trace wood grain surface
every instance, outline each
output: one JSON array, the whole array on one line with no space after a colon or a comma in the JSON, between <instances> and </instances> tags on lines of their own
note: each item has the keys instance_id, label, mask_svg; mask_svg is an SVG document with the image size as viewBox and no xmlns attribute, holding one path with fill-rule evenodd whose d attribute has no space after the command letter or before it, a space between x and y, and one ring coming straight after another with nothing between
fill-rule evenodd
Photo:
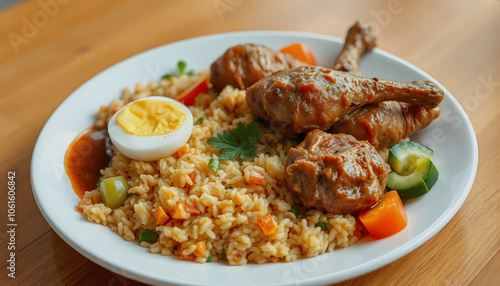
<instances>
[{"instance_id":1,"label":"wood grain surface","mask_svg":"<svg viewBox=\"0 0 500 286\"><path fill-rule=\"evenodd\" d=\"M283 0L275 1L225 0L189 1L157 0L144 1L126 0L92 1L74 0L39 0L20 2L0 12L0 164L1 168L0 217L0 285L142 285L99 266L76 252L51 229L38 209L32 193L30 179L30 160L37 137L46 121L59 104L77 88L100 71L130 56L157 46L192 37L230 31L249 30L284 30L309 32L344 37L348 27L358 19L371 23L378 32L378 47L412 63L432 76L446 87L464 107L476 132L479 148L479 166L473 187L463 206L444 229L410 254L380 269L345 282L339 285L500 285L500 226L500 176L496 173L500 167L500 0L467 0L415 0L329 1L325 0L299 1ZM16 278L8 278L9 238L7 223L7 174L10 170L16 173Z\"/></svg>"}]
</instances>

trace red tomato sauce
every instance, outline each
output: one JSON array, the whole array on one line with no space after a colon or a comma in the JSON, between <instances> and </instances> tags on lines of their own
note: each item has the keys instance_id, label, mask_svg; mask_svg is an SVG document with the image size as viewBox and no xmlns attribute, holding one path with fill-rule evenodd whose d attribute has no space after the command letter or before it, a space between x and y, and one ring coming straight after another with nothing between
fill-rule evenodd
<instances>
[{"instance_id":1,"label":"red tomato sauce","mask_svg":"<svg viewBox=\"0 0 500 286\"><path fill-rule=\"evenodd\" d=\"M100 178L101 177L100 170L108 166L110 159L106 152L106 139L107 137L106 130L102 130L91 127L85 130L78 135L70 145L65 154L65 170L71 182L73 189L78 197L82 198L86 191L91 191L95 189Z\"/></svg>"}]
</instances>

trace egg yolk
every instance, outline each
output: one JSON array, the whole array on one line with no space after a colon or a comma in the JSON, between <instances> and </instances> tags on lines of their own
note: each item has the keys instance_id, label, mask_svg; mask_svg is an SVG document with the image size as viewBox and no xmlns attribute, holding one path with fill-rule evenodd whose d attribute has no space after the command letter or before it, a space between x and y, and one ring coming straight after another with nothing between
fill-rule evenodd
<instances>
[{"instance_id":1,"label":"egg yolk","mask_svg":"<svg viewBox=\"0 0 500 286\"><path fill-rule=\"evenodd\" d=\"M164 135L173 132L181 127L186 122L186 115L179 105L171 102L158 100L140 100L129 105L120 112L117 117L117 123L127 132L139 136L147 136Z\"/></svg>"}]
</instances>

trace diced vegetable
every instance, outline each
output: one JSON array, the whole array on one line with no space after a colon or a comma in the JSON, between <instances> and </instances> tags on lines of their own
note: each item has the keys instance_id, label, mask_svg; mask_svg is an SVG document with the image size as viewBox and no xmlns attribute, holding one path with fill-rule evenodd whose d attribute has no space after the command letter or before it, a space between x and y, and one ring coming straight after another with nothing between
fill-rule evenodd
<instances>
[{"instance_id":1,"label":"diced vegetable","mask_svg":"<svg viewBox=\"0 0 500 286\"><path fill-rule=\"evenodd\" d=\"M236 264L238 264L246 257L246 253L244 251L237 249L232 249L227 256L227 260Z\"/></svg>"},{"instance_id":2,"label":"diced vegetable","mask_svg":"<svg viewBox=\"0 0 500 286\"><path fill-rule=\"evenodd\" d=\"M177 219L187 219L191 216L190 215L185 209L185 205L182 201L178 201L180 202L177 202L174 208L174 213L172 214L172 218Z\"/></svg>"},{"instance_id":3,"label":"diced vegetable","mask_svg":"<svg viewBox=\"0 0 500 286\"><path fill-rule=\"evenodd\" d=\"M416 169L408 175L402 176L395 172L391 172L388 176L387 187L391 189L397 190L402 200L406 200L416 198L425 194L430 190L437 180L439 175L435 166L431 160L427 158L421 158L416 160Z\"/></svg>"},{"instance_id":4,"label":"diced vegetable","mask_svg":"<svg viewBox=\"0 0 500 286\"><path fill-rule=\"evenodd\" d=\"M406 175L412 172L415 168L417 159L422 158L427 158L432 160L433 156L433 151L429 148L423 145L416 142L408 141L410 142L402 142L395 145L390 148L389 152L388 161L391 166L398 174L402 175Z\"/></svg>"},{"instance_id":5,"label":"diced vegetable","mask_svg":"<svg viewBox=\"0 0 500 286\"><path fill-rule=\"evenodd\" d=\"M196 198L190 198L177 202L174 208L174 213L172 214L172 218L177 219L187 219L191 217L191 215L198 215L202 212L201 211L198 207L197 201Z\"/></svg>"},{"instance_id":6,"label":"diced vegetable","mask_svg":"<svg viewBox=\"0 0 500 286\"><path fill-rule=\"evenodd\" d=\"M290 212L294 214L296 216L300 215L299 214L298 210L293 207L291 207L290 210L287 211Z\"/></svg>"},{"instance_id":7,"label":"diced vegetable","mask_svg":"<svg viewBox=\"0 0 500 286\"><path fill-rule=\"evenodd\" d=\"M103 180L99 186L101 201L108 207L113 208L117 208L123 205L128 196L129 184L123 176L116 176L118 177L113 177Z\"/></svg>"},{"instance_id":8,"label":"diced vegetable","mask_svg":"<svg viewBox=\"0 0 500 286\"><path fill-rule=\"evenodd\" d=\"M262 216L257 219L257 224L261 229L265 235L269 235L274 233L276 231L277 227L277 226L272 217L271 214L268 213Z\"/></svg>"},{"instance_id":9,"label":"diced vegetable","mask_svg":"<svg viewBox=\"0 0 500 286\"><path fill-rule=\"evenodd\" d=\"M176 152L174 156L176 159L180 159L181 157L189 152L189 148L187 144L186 144L182 146L176 151Z\"/></svg>"},{"instance_id":10,"label":"diced vegetable","mask_svg":"<svg viewBox=\"0 0 500 286\"><path fill-rule=\"evenodd\" d=\"M158 233L153 231L151 231L141 230L140 233L139 238L139 242L145 241L146 242L151 243L155 243L156 242L158 237Z\"/></svg>"},{"instance_id":11,"label":"diced vegetable","mask_svg":"<svg viewBox=\"0 0 500 286\"><path fill-rule=\"evenodd\" d=\"M261 185L264 178L264 175L256 170L250 169L249 172L248 185Z\"/></svg>"},{"instance_id":12,"label":"diced vegetable","mask_svg":"<svg viewBox=\"0 0 500 286\"><path fill-rule=\"evenodd\" d=\"M370 209L360 212L359 217L360 220L373 238L378 239L385 238L397 233L402 230L407 226L408 220L407 215L402 202L397 192L398 191L390 191L385 194L377 204Z\"/></svg>"},{"instance_id":13,"label":"diced vegetable","mask_svg":"<svg viewBox=\"0 0 500 286\"><path fill-rule=\"evenodd\" d=\"M180 253L180 259L183 260L189 261L193 261L197 258L196 257L193 253L186 255L183 254L185 249L188 247L181 246Z\"/></svg>"},{"instance_id":14,"label":"diced vegetable","mask_svg":"<svg viewBox=\"0 0 500 286\"><path fill-rule=\"evenodd\" d=\"M188 182L187 181L184 187L189 188L187 189L191 188L194 183L196 178L196 172L192 172L188 174L188 175L191 180L191 181L193 184L191 184Z\"/></svg>"},{"instance_id":15,"label":"diced vegetable","mask_svg":"<svg viewBox=\"0 0 500 286\"><path fill-rule=\"evenodd\" d=\"M169 216L165 212L161 206L158 206L154 213L155 220L157 225L164 225L169 220Z\"/></svg>"},{"instance_id":16,"label":"diced vegetable","mask_svg":"<svg viewBox=\"0 0 500 286\"><path fill-rule=\"evenodd\" d=\"M226 250L224 249L222 249L222 254L221 252L222 259L227 260Z\"/></svg>"},{"instance_id":17,"label":"diced vegetable","mask_svg":"<svg viewBox=\"0 0 500 286\"><path fill-rule=\"evenodd\" d=\"M437 170L432 161L433 151L425 146L415 142L402 142L391 147L388 160L393 170L388 177L387 188L397 190L402 200L406 200L416 198L425 194L430 190L437 180L439 175Z\"/></svg>"},{"instance_id":18,"label":"diced vegetable","mask_svg":"<svg viewBox=\"0 0 500 286\"><path fill-rule=\"evenodd\" d=\"M201 212L198 206L196 198L190 197L192 198L185 199L183 203L185 204L185 210L191 215L199 215Z\"/></svg>"},{"instance_id":19,"label":"diced vegetable","mask_svg":"<svg viewBox=\"0 0 500 286\"><path fill-rule=\"evenodd\" d=\"M203 257L205 256L205 252L207 248L206 247L206 243L204 241L200 241L196 243L196 248L194 252L193 252L196 256Z\"/></svg>"},{"instance_id":20,"label":"diced vegetable","mask_svg":"<svg viewBox=\"0 0 500 286\"><path fill-rule=\"evenodd\" d=\"M330 228L328 221L323 221L325 222L318 222L316 225L316 226L321 228L321 230L326 231Z\"/></svg>"},{"instance_id":21,"label":"diced vegetable","mask_svg":"<svg viewBox=\"0 0 500 286\"><path fill-rule=\"evenodd\" d=\"M177 100L188 106L194 104L195 102L195 98L200 94L204 93L208 93L209 89L207 81L209 79L205 78L202 78L202 79L195 83L175 98Z\"/></svg>"},{"instance_id":22,"label":"diced vegetable","mask_svg":"<svg viewBox=\"0 0 500 286\"><path fill-rule=\"evenodd\" d=\"M210 253L207 257L206 262L211 262L212 258L212 256Z\"/></svg>"},{"instance_id":23,"label":"diced vegetable","mask_svg":"<svg viewBox=\"0 0 500 286\"><path fill-rule=\"evenodd\" d=\"M217 174L220 165L220 161L214 158L211 158L208 165L208 169L213 172L211 173Z\"/></svg>"},{"instance_id":24,"label":"diced vegetable","mask_svg":"<svg viewBox=\"0 0 500 286\"><path fill-rule=\"evenodd\" d=\"M83 212L86 206L93 204L93 203L92 199L87 198L83 198L80 202L77 207L77 211L83 214Z\"/></svg>"},{"instance_id":25,"label":"diced vegetable","mask_svg":"<svg viewBox=\"0 0 500 286\"><path fill-rule=\"evenodd\" d=\"M316 65L317 63L316 58L311 48L307 45L305 43L297 42L298 43L293 43L280 49L279 51L283 53L288 54L299 60L300 60L310 65Z\"/></svg>"}]
</instances>

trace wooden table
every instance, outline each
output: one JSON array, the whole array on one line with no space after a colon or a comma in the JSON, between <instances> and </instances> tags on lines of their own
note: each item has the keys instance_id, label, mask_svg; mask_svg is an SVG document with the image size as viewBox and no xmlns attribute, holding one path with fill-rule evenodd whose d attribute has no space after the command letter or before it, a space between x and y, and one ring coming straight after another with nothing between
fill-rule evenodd
<instances>
[{"instance_id":1,"label":"wooden table","mask_svg":"<svg viewBox=\"0 0 500 286\"><path fill-rule=\"evenodd\" d=\"M467 1L463 0L434 1L430 0L318 1L249 1L235 0L179 1L156 0L146 1L120 0L96 1L40 0L22 2L0 12L0 107L1 145L0 152L1 178L0 285L7 285L133 285L140 284L105 269L85 258L66 244L48 225L36 205L30 185L30 159L38 134L46 121L59 104L79 86L102 70L132 55L166 43L197 36L229 31L262 29L304 31L344 37L347 28L358 18L371 23L379 33L379 47L418 66L444 85L464 107L473 124L479 144L479 167L474 185L464 205L444 229L415 251L393 263L373 272L345 282L341 285L491 285L500 283L500 239L498 222L500 218L500 177L497 173L500 166L500 36L500 1L490 0ZM7 277L8 242L7 213L7 174L15 170L16 192L16 279Z\"/></svg>"}]
</instances>

